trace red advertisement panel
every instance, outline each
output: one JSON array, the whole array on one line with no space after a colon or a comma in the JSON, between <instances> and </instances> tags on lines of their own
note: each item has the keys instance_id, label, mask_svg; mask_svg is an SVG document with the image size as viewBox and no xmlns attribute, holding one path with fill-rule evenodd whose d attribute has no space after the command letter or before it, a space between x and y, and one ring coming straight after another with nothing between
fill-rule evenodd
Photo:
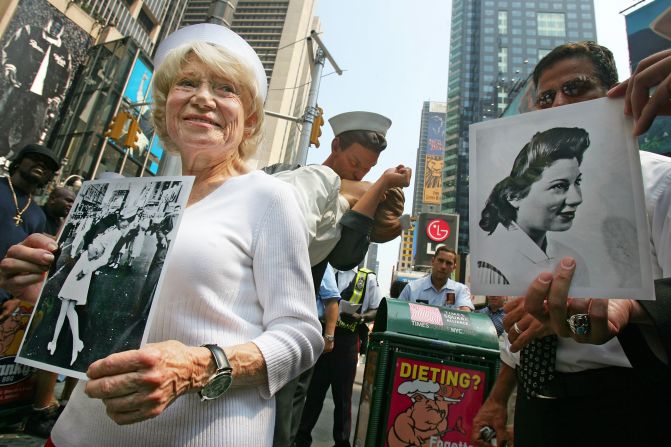
<instances>
[{"instance_id":1,"label":"red advertisement panel","mask_svg":"<svg viewBox=\"0 0 671 447\"><path fill-rule=\"evenodd\" d=\"M31 404L35 390L34 383L33 368L15 363L15 357L26 329L32 310L32 305L23 302L16 311L0 324L0 410Z\"/></svg>"},{"instance_id":2,"label":"red advertisement panel","mask_svg":"<svg viewBox=\"0 0 671 447\"><path fill-rule=\"evenodd\" d=\"M386 446L391 447L412 446L433 447L445 447L470 446L469 440L473 419L484 401L486 375L484 371L401 356L396 356L393 383L390 395L389 415L386 428Z\"/></svg>"}]
</instances>

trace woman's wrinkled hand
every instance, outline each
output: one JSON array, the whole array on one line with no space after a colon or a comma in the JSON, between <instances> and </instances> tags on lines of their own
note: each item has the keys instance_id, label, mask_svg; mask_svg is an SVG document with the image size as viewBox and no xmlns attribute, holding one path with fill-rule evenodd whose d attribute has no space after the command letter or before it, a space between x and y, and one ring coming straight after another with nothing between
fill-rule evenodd
<instances>
[{"instance_id":1,"label":"woman's wrinkled hand","mask_svg":"<svg viewBox=\"0 0 671 447\"><path fill-rule=\"evenodd\" d=\"M211 354L207 348L187 346L177 341L173 340L149 344L140 349L113 354L90 365L86 373L91 380L86 384L85 392L89 397L101 399L105 405L110 418L120 425L130 424L153 418L159 415L180 396L194 389L202 387L214 371L209 371L208 366L211 362Z\"/></svg>"},{"instance_id":2,"label":"woman's wrinkled hand","mask_svg":"<svg viewBox=\"0 0 671 447\"><path fill-rule=\"evenodd\" d=\"M59 248L53 238L47 235L35 233L30 235L22 242L9 248L4 259L0 260L0 287L10 292L14 298L34 303L37 299L42 284L51 265L55 258L53 253Z\"/></svg>"}]
</instances>

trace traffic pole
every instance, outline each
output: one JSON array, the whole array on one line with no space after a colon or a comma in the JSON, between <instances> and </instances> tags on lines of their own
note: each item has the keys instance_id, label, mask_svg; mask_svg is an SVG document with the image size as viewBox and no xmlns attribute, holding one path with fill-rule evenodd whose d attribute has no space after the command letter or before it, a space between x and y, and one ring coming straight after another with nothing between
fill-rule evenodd
<instances>
[{"instance_id":1,"label":"traffic pole","mask_svg":"<svg viewBox=\"0 0 671 447\"><path fill-rule=\"evenodd\" d=\"M318 47L314 58L314 62L311 71L311 82L306 109L303 119L303 125L299 142L299 152L296 162L302 165L306 164L312 126L317 115L317 100L322 73L325 61L325 55L322 49Z\"/></svg>"}]
</instances>

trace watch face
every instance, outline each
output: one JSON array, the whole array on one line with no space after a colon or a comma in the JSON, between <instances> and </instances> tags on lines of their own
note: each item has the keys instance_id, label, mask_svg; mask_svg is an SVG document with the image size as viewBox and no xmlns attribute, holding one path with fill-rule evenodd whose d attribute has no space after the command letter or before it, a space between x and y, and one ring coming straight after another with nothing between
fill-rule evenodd
<instances>
[{"instance_id":1,"label":"watch face","mask_svg":"<svg viewBox=\"0 0 671 447\"><path fill-rule=\"evenodd\" d=\"M231 371L223 371L219 373L212 377L208 383L204 386L200 393L203 400L210 400L215 399L219 397L225 393L229 388L232 382Z\"/></svg>"}]
</instances>

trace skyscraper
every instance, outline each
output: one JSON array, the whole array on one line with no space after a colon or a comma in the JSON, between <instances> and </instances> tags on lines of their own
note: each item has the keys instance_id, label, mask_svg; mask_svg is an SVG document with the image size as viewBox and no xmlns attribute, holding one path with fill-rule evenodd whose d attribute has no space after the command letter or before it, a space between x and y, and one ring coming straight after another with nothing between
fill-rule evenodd
<instances>
[{"instance_id":1,"label":"skyscraper","mask_svg":"<svg viewBox=\"0 0 671 447\"><path fill-rule=\"evenodd\" d=\"M399 272L407 272L412 270L413 241L414 235L414 224L409 228L402 231L401 240L399 247L398 261L395 270Z\"/></svg>"},{"instance_id":2,"label":"skyscraper","mask_svg":"<svg viewBox=\"0 0 671 447\"><path fill-rule=\"evenodd\" d=\"M269 90L264 109L280 114L297 117L302 116L306 105L310 79L310 68L305 39L312 29L319 30L319 21L313 17L315 0L237 0L231 25L232 29L243 37L256 51L265 67L269 82ZM287 120L266 116L264 127L265 136L257 152L250 161L251 167L259 167L278 162L294 162L297 154L300 130L297 124ZM207 21L210 0L189 0L181 26Z\"/></svg>"},{"instance_id":3,"label":"skyscraper","mask_svg":"<svg viewBox=\"0 0 671 447\"><path fill-rule=\"evenodd\" d=\"M442 174L445 132L446 102L425 101L422 108L419 143L417 151L417 160L414 175L415 179L412 212L412 216L416 217L423 212L439 213L441 209L441 192L443 188ZM410 271L412 264L413 229L403 230L397 267L398 271Z\"/></svg>"},{"instance_id":4,"label":"skyscraper","mask_svg":"<svg viewBox=\"0 0 671 447\"><path fill-rule=\"evenodd\" d=\"M442 183L442 172L445 132L446 102L439 102L425 101L422 108L420 134L415 173L415 180L412 215L416 216L422 212L440 212Z\"/></svg>"},{"instance_id":5,"label":"skyscraper","mask_svg":"<svg viewBox=\"0 0 671 447\"><path fill-rule=\"evenodd\" d=\"M313 17L315 0L239 0L234 15L232 29L248 41L260 56L269 79L269 91L265 106L266 110L285 115L299 117L303 115L307 101L310 79L310 68L305 39L313 28L319 32L319 20ZM249 164L259 167L278 162L290 163L296 160L300 135L300 127L294 122L277 118L266 116L264 140Z\"/></svg>"},{"instance_id":6,"label":"skyscraper","mask_svg":"<svg viewBox=\"0 0 671 447\"><path fill-rule=\"evenodd\" d=\"M454 0L452 6L450 55L443 176L442 211L460 214L459 251L465 253L469 252L468 243L468 168L468 126L473 123L497 117L506 107L509 91L530 74L538 60L556 46L571 41L596 40L596 31L593 0L542 1L538 0L517 1L507 0Z\"/></svg>"}]
</instances>

